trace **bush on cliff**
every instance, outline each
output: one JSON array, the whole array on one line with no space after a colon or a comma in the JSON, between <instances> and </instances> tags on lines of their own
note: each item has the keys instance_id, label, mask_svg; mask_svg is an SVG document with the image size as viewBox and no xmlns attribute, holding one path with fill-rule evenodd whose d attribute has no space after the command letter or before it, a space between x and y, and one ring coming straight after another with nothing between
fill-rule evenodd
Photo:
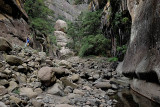
<instances>
[{"instance_id":1,"label":"bush on cliff","mask_svg":"<svg viewBox=\"0 0 160 107\"><path fill-rule=\"evenodd\" d=\"M29 20L31 27L35 29L40 31L42 33L48 34L53 32L53 26L52 22L53 22L51 17L53 17L53 11L51 10L45 5L44 0L26 0L25 3L25 10L27 13L29 17Z\"/></svg>"}]
</instances>

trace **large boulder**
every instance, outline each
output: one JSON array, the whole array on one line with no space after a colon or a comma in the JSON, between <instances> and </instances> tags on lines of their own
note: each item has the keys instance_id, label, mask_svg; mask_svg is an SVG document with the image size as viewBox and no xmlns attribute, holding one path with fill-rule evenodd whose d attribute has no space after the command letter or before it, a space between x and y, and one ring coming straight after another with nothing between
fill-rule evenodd
<instances>
[{"instance_id":1,"label":"large boulder","mask_svg":"<svg viewBox=\"0 0 160 107\"><path fill-rule=\"evenodd\" d=\"M11 65L21 65L23 63L22 59L14 55L6 55L6 62Z\"/></svg>"},{"instance_id":2,"label":"large boulder","mask_svg":"<svg viewBox=\"0 0 160 107\"><path fill-rule=\"evenodd\" d=\"M47 86L51 85L51 83L55 82L56 78L54 74L56 72L54 72L52 67L42 67L38 72L38 77L42 82L43 84Z\"/></svg>"},{"instance_id":3,"label":"large boulder","mask_svg":"<svg viewBox=\"0 0 160 107\"><path fill-rule=\"evenodd\" d=\"M0 51L3 51L8 52L12 50L12 46L5 38L1 37L0 38Z\"/></svg>"},{"instance_id":4,"label":"large boulder","mask_svg":"<svg viewBox=\"0 0 160 107\"><path fill-rule=\"evenodd\" d=\"M67 28L67 23L65 21L61 20L57 20L54 28L55 28L56 31L61 31L65 32L65 31Z\"/></svg>"},{"instance_id":5,"label":"large boulder","mask_svg":"<svg viewBox=\"0 0 160 107\"><path fill-rule=\"evenodd\" d=\"M64 32L60 31L55 31L54 34L55 38L56 36L57 45L61 46L62 47L66 46L68 42L69 43L70 42L69 38L67 36Z\"/></svg>"}]
</instances>

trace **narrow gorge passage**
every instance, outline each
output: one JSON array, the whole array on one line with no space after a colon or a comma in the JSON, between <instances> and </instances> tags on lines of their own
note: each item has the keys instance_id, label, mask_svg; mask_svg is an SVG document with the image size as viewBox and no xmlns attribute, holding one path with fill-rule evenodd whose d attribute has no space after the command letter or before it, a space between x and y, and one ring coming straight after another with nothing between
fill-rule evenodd
<instances>
[{"instance_id":1,"label":"narrow gorge passage","mask_svg":"<svg viewBox=\"0 0 160 107\"><path fill-rule=\"evenodd\" d=\"M159 64L159 33L160 29L159 24L159 9L160 0L104 0L0 0L0 107L160 107Z\"/></svg>"}]
</instances>

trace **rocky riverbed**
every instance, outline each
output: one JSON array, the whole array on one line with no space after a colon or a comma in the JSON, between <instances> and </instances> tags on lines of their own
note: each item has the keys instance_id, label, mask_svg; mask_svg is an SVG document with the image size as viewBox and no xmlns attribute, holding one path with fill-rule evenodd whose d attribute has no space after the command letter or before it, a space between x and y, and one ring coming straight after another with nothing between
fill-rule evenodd
<instances>
[{"instance_id":1,"label":"rocky riverbed","mask_svg":"<svg viewBox=\"0 0 160 107\"><path fill-rule=\"evenodd\" d=\"M62 60L54 58L47 57L46 52L38 52L30 48L25 49L15 45L13 50L7 54L5 53L1 53L0 70L0 107L114 107L118 101L114 99L110 99L110 96L116 94L120 90L124 88L129 88L128 79L118 74L115 70L116 63L111 63L107 61L107 58L103 57L93 57L81 58L77 56L72 56L66 59Z\"/></svg>"}]
</instances>

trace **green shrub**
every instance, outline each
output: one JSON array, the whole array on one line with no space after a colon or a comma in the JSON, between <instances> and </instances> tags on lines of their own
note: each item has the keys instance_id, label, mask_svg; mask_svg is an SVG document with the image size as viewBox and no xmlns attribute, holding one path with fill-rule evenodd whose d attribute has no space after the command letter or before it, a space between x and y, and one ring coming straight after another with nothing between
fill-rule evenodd
<instances>
[{"instance_id":1,"label":"green shrub","mask_svg":"<svg viewBox=\"0 0 160 107\"><path fill-rule=\"evenodd\" d=\"M50 35L49 37L51 44L57 45L56 38L54 35Z\"/></svg>"},{"instance_id":2,"label":"green shrub","mask_svg":"<svg viewBox=\"0 0 160 107\"><path fill-rule=\"evenodd\" d=\"M82 45L79 52L79 56L84 57L82 56L95 55L104 55L106 54L106 50L109 49L109 45L108 45L110 41L103 36L102 34L99 34L95 36L93 35L88 36L83 38L82 43Z\"/></svg>"},{"instance_id":3,"label":"green shrub","mask_svg":"<svg viewBox=\"0 0 160 107\"><path fill-rule=\"evenodd\" d=\"M53 23L52 25L53 20L52 19L54 12L47 7L44 2L46 0L26 0L24 5L25 9L25 10L27 13L29 17L30 26L35 29L41 31L39 32L47 34L52 33L53 29Z\"/></svg>"},{"instance_id":4,"label":"green shrub","mask_svg":"<svg viewBox=\"0 0 160 107\"><path fill-rule=\"evenodd\" d=\"M110 57L112 58L108 58L109 63L110 62L114 62L118 61L118 58L116 57Z\"/></svg>"},{"instance_id":5,"label":"green shrub","mask_svg":"<svg viewBox=\"0 0 160 107\"><path fill-rule=\"evenodd\" d=\"M67 46L70 48L74 49L74 51L82 57L84 56L93 55L102 55L106 54L106 50L110 47L109 40L105 38L102 34L102 31L100 29L101 21L100 23L101 15L102 11L97 11L93 12L85 12L80 15L75 23L68 22L68 29L67 33L71 38L72 36L73 42L68 44Z\"/></svg>"}]
</instances>

